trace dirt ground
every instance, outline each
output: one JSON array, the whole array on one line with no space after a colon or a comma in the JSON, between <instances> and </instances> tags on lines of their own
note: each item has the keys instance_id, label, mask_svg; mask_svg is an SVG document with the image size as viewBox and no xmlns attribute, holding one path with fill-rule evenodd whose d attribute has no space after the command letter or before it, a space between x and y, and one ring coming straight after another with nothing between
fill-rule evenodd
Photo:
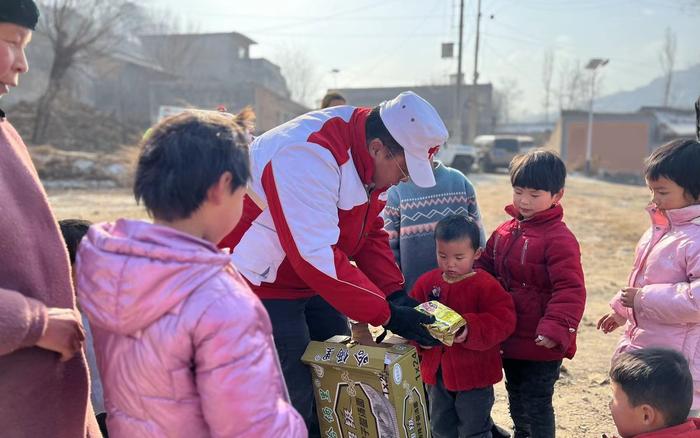
<instances>
[{"instance_id":1,"label":"dirt ground","mask_svg":"<svg viewBox=\"0 0 700 438\"><path fill-rule=\"evenodd\" d=\"M566 361L555 395L558 437L600 437L602 433L615 432L608 408L610 390L607 375L610 357L621 331L606 336L595 330L595 322L607 309L607 302L617 289L624 286L632 261L634 246L648 224L648 217L643 209L649 199L646 188L614 184L573 177L569 179L563 202L565 209L565 220L581 243L588 294L587 306L579 332L577 356L571 361ZM121 190L103 190L99 191L50 191L50 200L58 219L76 217L95 221L112 220L119 217L147 217L142 209L136 206L129 192ZM470 177L475 184L487 232L491 231L507 217L502 208L510 201L511 190L507 175L475 174ZM504 387L500 383L493 415L499 425L510 427Z\"/></svg>"}]
</instances>

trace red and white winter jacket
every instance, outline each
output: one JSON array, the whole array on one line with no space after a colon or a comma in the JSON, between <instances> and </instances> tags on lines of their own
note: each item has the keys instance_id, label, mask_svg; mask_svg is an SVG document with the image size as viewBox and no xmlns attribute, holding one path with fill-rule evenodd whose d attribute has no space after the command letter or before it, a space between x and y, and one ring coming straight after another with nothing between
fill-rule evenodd
<instances>
[{"instance_id":1,"label":"red and white winter jacket","mask_svg":"<svg viewBox=\"0 0 700 438\"><path fill-rule=\"evenodd\" d=\"M253 141L250 151L252 179L244 204L243 216L238 225L218 246L231 248L233 262L261 299L297 299L319 294L334 307L352 319L377 325L385 323L391 315L385 297L403 287L403 276L395 262L380 215L386 201L386 188L372 190L373 161L366 147L365 126L370 109L342 106L308 113L267 132Z\"/></svg>"}]
</instances>

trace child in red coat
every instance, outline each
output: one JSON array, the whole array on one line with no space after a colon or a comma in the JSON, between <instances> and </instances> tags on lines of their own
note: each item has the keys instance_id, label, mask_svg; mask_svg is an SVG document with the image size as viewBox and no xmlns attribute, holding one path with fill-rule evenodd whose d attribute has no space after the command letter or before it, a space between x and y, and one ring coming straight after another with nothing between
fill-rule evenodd
<instances>
[{"instance_id":1,"label":"child in red coat","mask_svg":"<svg viewBox=\"0 0 700 438\"><path fill-rule=\"evenodd\" d=\"M479 437L491 437L492 422L490 415L494 400L493 385L502 379L500 345L515 329L515 311L511 297L492 276L483 271L473 271L472 264L482 254L479 245L479 227L474 220L465 216L451 215L438 222L435 233L438 268L420 276L410 295L420 302L436 300L461 314L468 324L458 333L452 346L419 347L421 358L421 373L428 388L432 434L434 438L462 436Z\"/></svg>"},{"instance_id":2,"label":"child in red coat","mask_svg":"<svg viewBox=\"0 0 700 438\"><path fill-rule=\"evenodd\" d=\"M557 155L549 151L535 150L513 159L510 165L510 176L513 189L513 203L505 209L514 218L500 225L488 240L483 256L476 262L476 267L484 269L498 279L514 300L517 317L516 329L512 336L503 343L503 360L510 411L515 427L515 437L553 438L555 434L555 421L552 399L563 357L573 358L576 348L576 332L584 311L586 292L577 239L563 222L563 210L559 202L563 196L566 173L565 165Z\"/></svg>"},{"instance_id":3,"label":"child in red coat","mask_svg":"<svg viewBox=\"0 0 700 438\"><path fill-rule=\"evenodd\" d=\"M644 348L623 353L615 358L610 373L612 392L612 399L610 403L611 414L618 432L622 438L633 438L700 437L700 418L688 418L693 398L693 381L687 361L682 354L674 350L661 348Z\"/></svg>"}]
</instances>

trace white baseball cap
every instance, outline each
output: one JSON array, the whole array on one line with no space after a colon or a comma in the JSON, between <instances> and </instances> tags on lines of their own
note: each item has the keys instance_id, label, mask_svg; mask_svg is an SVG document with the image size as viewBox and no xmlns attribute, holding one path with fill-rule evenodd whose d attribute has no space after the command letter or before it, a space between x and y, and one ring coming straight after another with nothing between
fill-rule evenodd
<instances>
[{"instance_id":1,"label":"white baseball cap","mask_svg":"<svg viewBox=\"0 0 700 438\"><path fill-rule=\"evenodd\" d=\"M436 184L430 159L431 151L445 142L449 135L444 123L433 106L414 92L408 91L400 94L396 98L380 103L380 116L387 129L392 136L404 150L406 162L411 180L419 187L431 187Z\"/></svg>"}]
</instances>

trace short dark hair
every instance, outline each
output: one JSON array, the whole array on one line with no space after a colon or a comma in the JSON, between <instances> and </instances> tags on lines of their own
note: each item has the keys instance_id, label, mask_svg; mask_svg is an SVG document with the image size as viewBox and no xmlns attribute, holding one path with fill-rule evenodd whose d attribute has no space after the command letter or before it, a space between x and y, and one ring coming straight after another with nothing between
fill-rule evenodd
<instances>
[{"instance_id":1,"label":"short dark hair","mask_svg":"<svg viewBox=\"0 0 700 438\"><path fill-rule=\"evenodd\" d=\"M87 234L89 227L93 224L89 221L80 219L65 219L59 221L59 225L62 236L68 251L71 265L75 264L77 250L81 240Z\"/></svg>"},{"instance_id":2,"label":"short dark hair","mask_svg":"<svg viewBox=\"0 0 700 438\"><path fill-rule=\"evenodd\" d=\"M676 139L665 144L656 149L645 161L645 166L644 173L646 178L650 180L655 181L662 177L668 178L680 186L695 199L699 199L700 195L700 142L689 139Z\"/></svg>"},{"instance_id":3,"label":"short dark hair","mask_svg":"<svg viewBox=\"0 0 700 438\"><path fill-rule=\"evenodd\" d=\"M371 111L366 121L365 131L367 143L376 138L380 140L386 146L390 153L399 155L405 152L404 150L389 132L380 116L380 111L379 107L375 107Z\"/></svg>"},{"instance_id":4,"label":"short dark hair","mask_svg":"<svg viewBox=\"0 0 700 438\"><path fill-rule=\"evenodd\" d=\"M540 150L533 150L523 154L519 155L513 158L510 163L509 168L511 183L513 187L520 187L538 190L545 190L554 195L564 188L566 176L566 167L562 160L554 153L550 151Z\"/></svg>"},{"instance_id":5,"label":"short dark hair","mask_svg":"<svg viewBox=\"0 0 700 438\"><path fill-rule=\"evenodd\" d=\"M472 217L461 215L449 215L440 220L436 226L434 235L436 240L448 242L469 238L472 248L476 251L480 246L480 229L478 224Z\"/></svg>"},{"instance_id":6,"label":"short dark hair","mask_svg":"<svg viewBox=\"0 0 700 438\"><path fill-rule=\"evenodd\" d=\"M331 102L334 100L342 100L345 102L347 101L345 97L341 94L338 92L329 92L322 98L321 105L321 109L324 109L329 107Z\"/></svg>"},{"instance_id":7,"label":"short dark hair","mask_svg":"<svg viewBox=\"0 0 700 438\"><path fill-rule=\"evenodd\" d=\"M213 111L189 111L166 118L155 126L142 142L133 190L137 203L143 200L145 206L151 216L168 221L188 218L205 200L209 190L226 171L232 173L231 192L245 185L250 177L248 147L253 115L252 110L247 109L236 115Z\"/></svg>"},{"instance_id":8,"label":"short dark hair","mask_svg":"<svg viewBox=\"0 0 700 438\"><path fill-rule=\"evenodd\" d=\"M614 360L610 373L611 381L617 384L626 395L630 403L634 407L644 404L649 404L662 413L668 427L683 423L688 416L693 400L693 380L688 363L682 354L674 350L662 348L644 348L623 353Z\"/></svg>"}]
</instances>

